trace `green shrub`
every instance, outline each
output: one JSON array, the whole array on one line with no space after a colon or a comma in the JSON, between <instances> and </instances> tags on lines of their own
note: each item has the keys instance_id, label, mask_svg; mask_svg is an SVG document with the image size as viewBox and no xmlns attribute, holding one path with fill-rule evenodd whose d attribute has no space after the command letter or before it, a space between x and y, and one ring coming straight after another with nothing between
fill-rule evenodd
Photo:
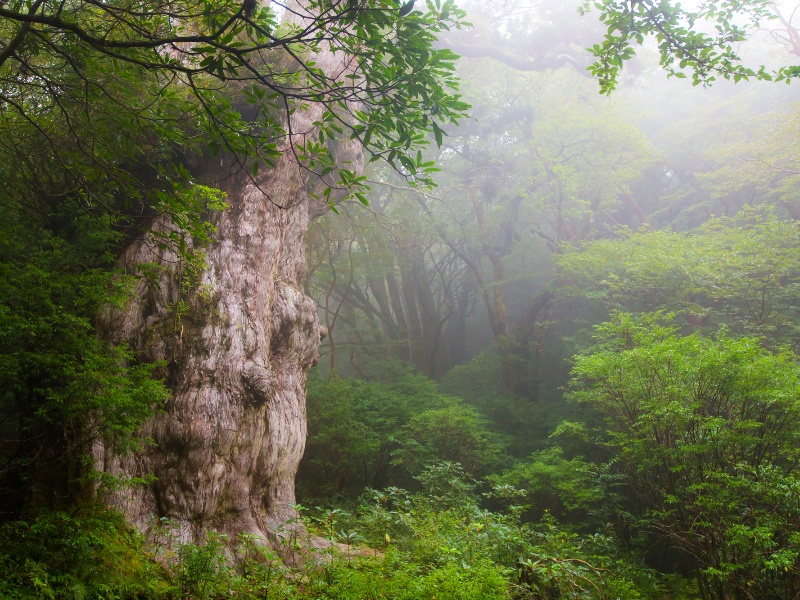
<instances>
[{"instance_id":1,"label":"green shrub","mask_svg":"<svg viewBox=\"0 0 800 600\"><path fill-rule=\"evenodd\" d=\"M298 488L301 499L340 495L355 497L367 487L381 488L391 485L415 485L411 475L433 460L459 461L473 474L484 473L500 460L501 450L497 437L477 411L454 397L441 394L434 382L422 376L405 373L390 382L378 382L332 377L324 379L309 378L307 405L308 423L308 438L304 457L298 475Z\"/></svg>"},{"instance_id":2,"label":"green shrub","mask_svg":"<svg viewBox=\"0 0 800 600\"><path fill-rule=\"evenodd\" d=\"M79 516L71 516L62 512L47 512L31 522L21 521L11 522L0 528L0 597L11 599L41 598L45 599L120 598L152 598L169 597L172 588L166 573L145 551L142 538L127 525L119 514L102 510Z\"/></svg>"},{"instance_id":3,"label":"green shrub","mask_svg":"<svg viewBox=\"0 0 800 600\"><path fill-rule=\"evenodd\" d=\"M368 546L385 553L384 569L393 564L396 573L376 576L374 569L364 576L347 574L346 579L354 586L354 578L364 585L374 579L378 587L381 576L390 586L407 585L402 594L392 591L386 598L417 598L414 590L421 589L424 598L484 597L489 598L660 598L661 590L656 574L641 565L641 560L626 553L609 533L580 536L563 527L550 515L537 525L522 523L519 506L512 506L507 513L491 512L481 507L474 482L467 478L460 466L452 463L439 463L430 466L417 477L423 491L414 493L396 488L367 491L354 513L327 511L325 520L328 530L339 532L337 539L342 542L345 532L356 531ZM493 495L513 497L507 488L496 489ZM406 572L416 573L407 583L401 583Z\"/></svg>"},{"instance_id":4,"label":"green shrub","mask_svg":"<svg viewBox=\"0 0 800 600\"><path fill-rule=\"evenodd\" d=\"M793 597L800 592L800 517L797 510L800 493L800 358L788 350L775 353L766 350L758 339L730 337L724 330L711 339L699 335L681 336L662 313L636 316L617 312L612 320L596 328L596 345L575 360L571 397L598 410L606 417L605 424L595 430L596 442L610 457L607 467L618 474L624 483L631 527L649 534L652 541L669 549L675 563L697 576L702 598L757 597Z\"/></svg>"}]
</instances>

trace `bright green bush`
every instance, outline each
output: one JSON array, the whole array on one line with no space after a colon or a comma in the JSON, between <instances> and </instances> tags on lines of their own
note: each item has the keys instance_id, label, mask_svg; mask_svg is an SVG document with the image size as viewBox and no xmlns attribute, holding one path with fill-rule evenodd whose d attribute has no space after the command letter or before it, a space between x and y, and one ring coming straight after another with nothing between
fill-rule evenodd
<instances>
[{"instance_id":1,"label":"bright green bush","mask_svg":"<svg viewBox=\"0 0 800 600\"><path fill-rule=\"evenodd\" d=\"M353 514L343 511L333 514L329 511L320 519L340 542L356 531L367 546L385 553L385 560L405 571L412 569L419 574L409 585L424 586L425 593L458 594L457 590L474 590L475 597L554 598L659 598L662 590L656 574L640 565L640 560L627 554L609 534L580 536L561 526L550 515L537 525L521 522L519 506L513 506L505 513L489 511L481 507L474 482L468 479L460 467L451 463L439 463L430 466L417 477L423 490L415 493L396 488L367 491ZM514 499L507 486L492 493Z\"/></svg>"},{"instance_id":2,"label":"bright green bush","mask_svg":"<svg viewBox=\"0 0 800 600\"><path fill-rule=\"evenodd\" d=\"M487 477L496 487L518 489L528 506L524 516L529 520L538 521L547 513L581 526L583 530L603 524L603 519L608 516L605 506L608 494L603 485L603 474L597 465L579 456L567 459L560 447L555 447L533 453L528 459L520 461L512 469Z\"/></svg>"},{"instance_id":3,"label":"bright green bush","mask_svg":"<svg viewBox=\"0 0 800 600\"><path fill-rule=\"evenodd\" d=\"M479 563L466 568L456 564L447 564L431 569L425 569L392 551L385 557L346 562L340 559L320 570L317 577L309 580L308 590L298 597L307 598L337 600L366 600L377 599L410 600L502 600L511 598L509 582L503 570L491 563Z\"/></svg>"},{"instance_id":4,"label":"bright green bush","mask_svg":"<svg viewBox=\"0 0 800 600\"><path fill-rule=\"evenodd\" d=\"M724 330L713 337L681 336L662 314L632 316L621 312L596 329L595 346L575 359L571 398L594 407L606 417L605 424L595 430L596 444L609 456L607 468L622 477L630 526L649 535L677 556L679 566L697 575L701 598L792 597L800 591L800 503L800 357L789 351L769 352L758 339L730 337Z\"/></svg>"}]
</instances>

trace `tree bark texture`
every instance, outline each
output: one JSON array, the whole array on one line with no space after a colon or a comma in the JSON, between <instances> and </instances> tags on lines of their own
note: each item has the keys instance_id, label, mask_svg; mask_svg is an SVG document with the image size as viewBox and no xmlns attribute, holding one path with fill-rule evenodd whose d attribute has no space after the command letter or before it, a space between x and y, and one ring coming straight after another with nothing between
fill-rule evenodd
<instances>
[{"instance_id":1,"label":"tree bark texture","mask_svg":"<svg viewBox=\"0 0 800 600\"><path fill-rule=\"evenodd\" d=\"M316 363L320 334L315 303L300 289L305 266L304 237L309 218L308 186L313 184L289 149L300 135L314 135L313 122L320 119L321 110L313 105L293 112L291 132L303 132L286 141L286 152L273 168L262 171L256 182L241 171L223 184L229 208L213 216L217 240L205 249L205 266L192 270L183 265L174 250L161 248L152 235L132 242L121 259L127 270L142 272L143 263L157 278L157 283L140 278L129 305L105 317L104 327L113 343L127 342L147 360L166 361L165 374L173 394L162 412L153 417L140 434L154 442L135 456L122 456L101 444L93 449L96 469L124 477L156 476L153 484L110 493L107 500L144 532L166 517L175 543L199 542L211 531L227 535L233 544L242 532L255 535L279 549L276 534L296 517L294 479L306 439L305 388L306 370ZM355 169L362 161L360 146L349 141L339 145L337 159ZM331 72L342 72L342 65L329 56ZM170 224L157 221L155 228L165 228Z\"/></svg>"}]
</instances>

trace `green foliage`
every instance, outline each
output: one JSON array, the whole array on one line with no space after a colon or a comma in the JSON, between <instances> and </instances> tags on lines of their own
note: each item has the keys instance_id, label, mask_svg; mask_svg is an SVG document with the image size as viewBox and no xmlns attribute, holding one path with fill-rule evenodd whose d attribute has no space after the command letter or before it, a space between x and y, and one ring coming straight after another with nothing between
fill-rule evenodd
<instances>
[{"instance_id":1,"label":"green foliage","mask_svg":"<svg viewBox=\"0 0 800 600\"><path fill-rule=\"evenodd\" d=\"M797 314L800 277L800 233L797 222L781 219L765 209L746 209L732 217L713 218L697 231L682 234L665 231L624 232L622 239L597 241L570 250L556 259L568 293L584 296L610 310L641 312L666 310L683 312L681 323L708 331L723 325L743 334L765 336L773 345L798 343Z\"/></svg>"},{"instance_id":2,"label":"green foliage","mask_svg":"<svg viewBox=\"0 0 800 600\"><path fill-rule=\"evenodd\" d=\"M502 600L511 598L508 582L503 571L490 563L478 563L465 570L461 565L450 564L429 570L423 569L394 552L388 552L384 559L361 559L346 566L338 561L322 569L317 577L309 582L309 590L297 598L315 598L333 600L356 600L378 598L405 600L426 600L433 598L444 600Z\"/></svg>"},{"instance_id":3,"label":"green foliage","mask_svg":"<svg viewBox=\"0 0 800 600\"><path fill-rule=\"evenodd\" d=\"M332 377L324 379L309 378L307 404L309 435L305 454L298 477L300 489L317 496L321 493L358 495L366 486L380 487L408 480L408 473L416 471L431 460L461 460L470 473L484 472L499 460L500 447L487 425L474 409L461 403L458 399L440 394L432 381L420 375L404 374L387 383Z\"/></svg>"},{"instance_id":4,"label":"green foliage","mask_svg":"<svg viewBox=\"0 0 800 600\"><path fill-rule=\"evenodd\" d=\"M63 512L45 513L31 522L19 521L9 523L0 528L0 596L10 599L63 599L102 598L115 599L145 597L150 598L167 598L171 587L164 570L144 553L142 537L133 532L120 515L101 510L78 516L71 516ZM83 510L92 510L86 505Z\"/></svg>"},{"instance_id":5,"label":"green foliage","mask_svg":"<svg viewBox=\"0 0 800 600\"><path fill-rule=\"evenodd\" d=\"M500 379L501 367L498 353L491 348L489 351L481 352L471 359L469 363L456 366L439 380L439 386L445 393L462 398L473 404L477 404L482 410L502 403L505 389Z\"/></svg>"},{"instance_id":6,"label":"green foliage","mask_svg":"<svg viewBox=\"0 0 800 600\"><path fill-rule=\"evenodd\" d=\"M232 595L243 598L278 600L301 596L296 583L276 555L255 540L243 536L237 550L241 563L238 571L227 557L224 537L210 537L205 543L180 545L175 553L163 553L164 547L147 545L142 536L126 524L122 515L102 509L93 512L87 504L82 514L72 516L62 512L44 513L30 522L19 521L9 523L0 528L0 596L10 599L39 599L64 600L100 598L109 600L146 599L161 600L226 598Z\"/></svg>"},{"instance_id":7,"label":"green foliage","mask_svg":"<svg viewBox=\"0 0 800 600\"><path fill-rule=\"evenodd\" d=\"M533 453L551 445L548 436L563 420L575 418L573 405L564 402L559 390L545 390L536 403L529 399L510 396L506 391L502 378L501 365L498 352L494 345L472 358L471 362L452 368L439 382L439 387L444 393L462 398L464 402L474 407L489 420L492 429L502 434L505 452L518 459L523 459Z\"/></svg>"},{"instance_id":8,"label":"green foliage","mask_svg":"<svg viewBox=\"0 0 800 600\"><path fill-rule=\"evenodd\" d=\"M622 65L636 54L634 45L642 45L647 37L655 37L660 55L660 63L670 76L686 78L686 71L691 73L693 85L710 84L719 76L736 82L749 79L787 81L800 75L800 70L795 66L786 66L770 72L763 66L756 70L744 66L737 46L764 22L778 19L780 14L774 4L766 0L749 0L733 2L710 1L699 3L697 8L686 8L681 3L647 0L632 4L616 0L584 1L583 11L597 8L602 21L607 27L607 33L602 43L595 44L590 50L597 60L588 70L599 79L602 93L614 91Z\"/></svg>"},{"instance_id":9,"label":"green foliage","mask_svg":"<svg viewBox=\"0 0 800 600\"><path fill-rule=\"evenodd\" d=\"M606 523L601 519L608 514L599 513L608 494L602 485L602 474L596 465L579 457L566 459L561 448L555 447L533 453L528 459L521 461L511 469L489 477L495 488L514 490L530 505L526 515L531 521L538 521L547 513L576 524L581 528L590 530L595 526L602 526Z\"/></svg>"},{"instance_id":10,"label":"green foliage","mask_svg":"<svg viewBox=\"0 0 800 600\"><path fill-rule=\"evenodd\" d=\"M115 151L142 159L145 152L169 158L207 150L235 155L230 164L257 175L259 163L270 167L282 154L280 139L287 133L285 116L314 104L321 108L319 139L304 138L295 148L296 155L321 181L328 175L326 188L356 188L359 194L365 181L346 165L336 165L326 139L358 138L376 158L383 158L418 181L427 181L432 164L417 154L428 131L441 143L444 126L457 120L468 107L457 96L452 51L432 47L438 33L460 26L464 13L451 2L429 2L401 19L395 4L374 0L355 5L337 0L314 0L295 6L268 5L250 11L234 0L151 2L136 8L124 2L103 3L85 0L63 6L13 2L0 9L2 35L11 42L0 58L0 79L4 92L0 120L12 130L29 127L42 138L61 165L75 171L76 189L85 188L97 169L123 184L146 191L115 157ZM330 78L315 61L325 49L353 58L346 75ZM71 149L60 146L57 129L66 127L75 145ZM279 25L279 11L293 16Z\"/></svg>"},{"instance_id":11,"label":"green foliage","mask_svg":"<svg viewBox=\"0 0 800 600\"><path fill-rule=\"evenodd\" d=\"M656 574L640 564L635 556L625 552L611 535L604 533L582 536L564 529L552 518L545 517L540 525L534 528L533 543L526 556L520 560L519 576L533 592L532 598L629 598L634 599L663 597L664 590Z\"/></svg>"},{"instance_id":12,"label":"green foliage","mask_svg":"<svg viewBox=\"0 0 800 600\"><path fill-rule=\"evenodd\" d=\"M176 579L183 597L194 598L201 600L216 597L229 591L230 587L230 569L223 553L225 548L225 540L213 534L202 545L190 544L180 546L178 554L178 567Z\"/></svg>"},{"instance_id":13,"label":"green foliage","mask_svg":"<svg viewBox=\"0 0 800 600\"><path fill-rule=\"evenodd\" d=\"M157 364L137 364L134 353L123 345L113 347L98 339L93 325L98 312L122 297L125 291L112 284L112 253L117 236L107 217L81 215L70 222L57 221L48 228L26 221L12 209L0 228L0 409L4 416L0 431L0 495L6 517L29 502L55 504L71 501L80 492L87 469L85 457L92 442L101 437L122 452L135 448L139 442L132 436L137 428L168 395L163 385L153 377ZM0 206L8 206L7 198L0 193Z\"/></svg>"},{"instance_id":14,"label":"green foliage","mask_svg":"<svg viewBox=\"0 0 800 600\"><path fill-rule=\"evenodd\" d=\"M436 460L443 460L458 463L469 473L479 474L496 465L501 449L488 427L488 423L474 408L459 402L444 408L434 409L412 415L405 429L411 443L403 461L408 461L408 452L415 463L426 464Z\"/></svg>"},{"instance_id":15,"label":"green foliage","mask_svg":"<svg viewBox=\"0 0 800 600\"><path fill-rule=\"evenodd\" d=\"M788 351L770 353L754 338L732 338L724 331L708 339L697 334L681 337L659 314L635 317L617 312L611 321L596 328L596 345L575 359L571 397L600 411L607 419L596 440L610 455L609 467L624 476L637 529L642 528L682 552L689 568L697 572L703 598L725 598L735 594L754 594L758 597L790 596L798 590L796 575L800 560L796 532L800 524L796 508L800 483L798 468L800 429L800 369L797 356Z\"/></svg>"},{"instance_id":16,"label":"green foliage","mask_svg":"<svg viewBox=\"0 0 800 600\"><path fill-rule=\"evenodd\" d=\"M338 513L336 528L343 528L338 540L347 528L357 531L367 544L385 552L386 561L413 566L421 574L453 577L451 583L470 587L452 576L459 573L462 578L488 578L485 584L505 578L505 588L497 584L493 597L483 588L476 597L550 598L657 597L658 586L652 574L622 552L607 535L581 537L565 530L551 516L539 525L524 524L519 517L520 507L512 505L507 514L482 509L473 485L459 466L451 463L433 464L418 477L423 489L415 494L396 488L367 492L360 502L356 514ZM495 488L494 495L510 497L507 488Z\"/></svg>"},{"instance_id":17,"label":"green foliage","mask_svg":"<svg viewBox=\"0 0 800 600\"><path fill-rule=\"evenodd\" d=\"M0 531L0 595L8 599L49 598L86 598L176 600L180 598L307 599L365 600L379 598L426 600L432 598L485 600L571 598L659 598L660 588L653 574L626 553L607 535L578 536L561 527L551 516L535 527L520 521L519 508L512 505L507 514L482 509L474 485L459 465L437 462L418 475L421 491L413 493L397 488L367 492L351 514L340 509L317 511L305 525L348 547L304 548L301 561L290 569L255 537L243 535L234 548L222 537L211 537L203 543L179 545L173 552L163 552L164 546L147 544L124 523L122 516L102 510L73 516L62 513L44 513L34 521L7 523ZM496 488L495 495L514 500L508 489ZM231 562L230 549L237 559Z\"/></svg>"}]
</instances>

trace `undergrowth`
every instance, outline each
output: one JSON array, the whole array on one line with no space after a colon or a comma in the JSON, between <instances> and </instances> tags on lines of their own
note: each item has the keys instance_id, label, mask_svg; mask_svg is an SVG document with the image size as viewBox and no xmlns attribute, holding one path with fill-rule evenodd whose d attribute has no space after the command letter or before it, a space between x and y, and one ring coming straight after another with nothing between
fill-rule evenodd
<instances>
[{"instance_id":1,"label":"undergrowth","mask_svg":"<svg viewBox=\"0 0 800 600\"><path fill-rule=\"evenodd\" d=\"M338 543L325 550L304 550L302 566L288 568L276 553L249 536L242 536L235 545L236 567L228 557L231 544L224 537L210 536L205 543L184 545L164 554L164 546L149 544L117 514L99 508L82 514L45 513L30 522L18 521L0 527L0 597L11 599L200 600L230 598L280 600L287 598L345 600L389 599L406 600L493 600L569 598L667 598L655 575L618 547L611 537L601 534L581 537L563 528L551 516L534 526L521 523L519 515L523 507L513 506L514 490L502 489L508 508L500 513L483 509L474 485L456 463L441 463L430 467L418 477L423 491L413 493L397 488L368 492L350 508L299 509L307 530ZM286 536L287 551L296 549L297 539Z\"/></svg>"}]
</instances>

